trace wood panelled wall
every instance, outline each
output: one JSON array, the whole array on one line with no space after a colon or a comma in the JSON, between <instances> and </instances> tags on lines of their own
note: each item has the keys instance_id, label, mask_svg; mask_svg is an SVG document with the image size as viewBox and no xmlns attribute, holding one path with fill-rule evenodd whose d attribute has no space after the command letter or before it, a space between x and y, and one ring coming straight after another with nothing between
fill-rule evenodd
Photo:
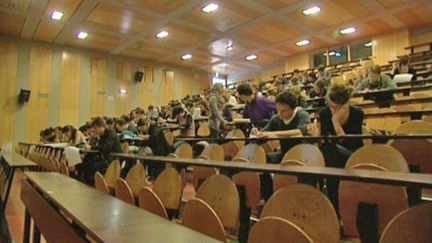
<instances>
[{"instance_id":1,"label":"wood panelled wall","mask_svg":"<svg viewBox=\"0 0 432 243\"><path fill-rule=\"evenodd\" d=\"M408 51L404 49L406 47L410 45L410 32L406 29L403 29L373 37L373 47L372 52L374 57L374 61L376 64L383 65L388 63L388 61L397 59L397 56L401 55L408 54Z\"/></svg>"},{"instance_id":2,"label":"wood panelled wall","mask_svg":"<svg viewBox=\"0 0 432 243\"><path fill-rule=\"evenodd\" d=\"M137 59L113 56L76 49L53 46L37 43L0 37L0 59L2 63L0 70L0 143L12 141L37 141L40 130L50 126L65 125L69 124L78 127L93 116L119 116L123 114L128 114L130 110L138 106L146 109L151 104L158 106L165 105L172 99L179 99L188 94L197 94L200 89L207 88L210 84L210 76L206 73L193 72L186 69L143 62ZM24 104L18 104L18 96L20 88L32 90L29 102ZM133 82L133 75L136 70L144 71L145 77L142 82ZM120 94L120 88L127 90L127 94Z\"/></svg>"}]
</instances>

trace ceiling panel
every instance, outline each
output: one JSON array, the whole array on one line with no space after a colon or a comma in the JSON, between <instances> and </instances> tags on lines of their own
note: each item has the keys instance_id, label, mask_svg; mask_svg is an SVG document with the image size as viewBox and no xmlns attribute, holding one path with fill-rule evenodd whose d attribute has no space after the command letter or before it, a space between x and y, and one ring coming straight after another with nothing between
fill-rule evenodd
<instances>
[{"instance_id":1,"label":"ceiling panel","mask_svg":"<svg viewBox=\"0 0 432 243\"><path fill-rule=\"evenodd\" d=\"M155 34L148 36L148 41L155 43L159 42L163 42L169 45L179 47L193 46L199 42L209 38L211 34L207 32L202 31L185 26L177 24L169 24L164 26L163 26L157 30L165 30L169 32L169 36L163 39L159 39L155 38Z\"/></svg>"},{"instance_id":2,"label":"ceiling panel","mask_svg":"<svg viewBox=\"0 0 432 243\"><path fill-rule=\"evenodd\" d=\"M121 54L125 55L129 55L143 58L147 60L155 60L166 57L178 52L178 50L177 49L166 46L158 45L146 42L140 42L136 44L135 44L126 50Z\"/></svg>"},{"instance_id":3,"label":"ceiling panel","mask_svg":"<svg viewBox=\"0 0 432 243\"><path fill-rule=\"evenodd\" d=\"M302 14L302 9L292 12L286 15L310 28L317 30L343 24L350 21L366 16L372 13L359 3L359 0L352 0L348 1L344 0L324 0L320 6L322 9L322 11L314 15L308 16Z\"/></svg>"},{"instance_id":4,"label":"ceiling panel","mask_svg":"<svg viewBox=\"0 0 432 243\"><path fill-rule=\"evenodd\" d=\"M228 74L238 72L243 72L247 71L248 67L247 67L240 65L229 63L221 63L219 64L213 65L206 68L205 69L206 71L216 73L227 75Z\"/></svg>"},{"instance_id":5,"label":"ceiling panel","mask_svg":"<svg viewBox=\"0 0 432 243\"><path fill-rule=\"evenodd\" d=\"M278 55L268 51L261 51L259 52L252 52L247 54L247 55L239 57L236 58L236 60L244 64L250 64L263 66L267 65L280 61L284 60L287 56L288 55ZM254 54L258 56L258 58L254 60L250 61L246 61L245 58L248 55L252 55L250 54Z\"/></svg>"},{"instance_id":6,"label":"ceiling panel","mask_svg":"<svg viewBox=\"0 0 432 243\"><path fill-rule=\"evenodd\" d=\"M31 0L0 0L0 6L9 9L16 10L26 12L28 11L30 6Z\"/></svg>"},{"instance_id":7,"label":"ceiling panel","mask_svg":"<svg viewBox=\"0 0 432 243\"><path fill-rule=\"evenodd\" d=\"M402 5L410 2L413 0L377 0L381 5L387 9L390 9L401 6Z\"/></svg>"},{"instance_id":8,"label":"ceiling panel","mask_svg":"<svg viewBox=\"0 0 432 243\"><path fill-rule=\"evenodd\" d=\"M184 3L188 1L186 0L117 0L117 1L137 6L143 8L147 10L150 10L160 14L165 14L175 10L176 8L180 6Z\"/></svg>"},{"instance_id":9,"label":"ceiling panel","mask_svg":"<svg viewBox=\"0 0 432 243\"><path fill-rule=\"evenodd\" d=\"M285 40L291 39L304 34L302 32L279 20L273 19L274 20L269 20L262 23L246 29L238 35L233 35L236 37L241 37L241 38L265 45L279 42Z\"/></svg>"},{"instance_id":10,"label":"ceiling panel","mask_svg":"<svg viewBox=\"0 0 432 243\"><path fill-rule=\"evenodd\" d=\"M428 26L432 26L432 4L430 1L429 3L425 3L419 6L415 7L402 11L398 12L394 14L399 20L408 26L413 27Z\"/></svg>"},{"instance_id":11,"label":"ceiling panel","mask_svg":"<svg viewBox=\"0 0 432 243\"><path fill-rule=\"evenodd\" d=\"M307 52L321 48L326 47L330 44L318 38L306 38L311 41L309 45L305 46L297 46L295 43L301 39L299 39L284 43L280 45L274 47L274 49L276 49L280 51L286 52L292 55L293 54L304 52Z\"/></svg>"},{"instance_id":12,"label":"ceiling panel","mask_svg":"<svg viewBox=\"0 0 432 243\"><path fill-rule=\"evenodd\" d=\"M0 33L15 36L19 36L24 24L26 19L24 16L20 16L12 14L4 13L0 13Z\"/></svg>"},{"instance_id":13,"label":"ceiling panel","mask_svg":"<svg viewBox=\"0 0 432 243\"><path fill-rule=\"evenodd\" d=\"M209 13L205 13L201 11L201 6L194 9L189 12L182 17L183 20L186 20L194 23L198 23L203 26L216 30L224 32L240 24L258 17L262 15L258 12L251 9L246 6L234 1L225 1L223 2L219 2L219 8L217 11Z\"/></svg>"},{"instance_id":14,"label":"ceiling panel","mask_svg":"<svg viewBox=\"0 0 432 243\"><path fill-rule=\"evenodd\" d=\"M206 65L220 61L220 59L212 56L211 55L207 55L192 53L193 57L189 60L181 60L180 57L174 57L170 60L166 60L166 64L167 63L174 65L177 65L190 67L195 68L199 68Z\"/></svg>"},{"instance_id":15,"label":"ceiling panel","mask_svg":"<svg viewBox=\"0 0 432 243\"><path fill-rule=\"evenodd\" d=\"M33 36L34 40L51 42L55 40L56 37L75 10L81 2L81 0L51 0L47 8L44 13L44 15L41 20ZM51 15L55 10L59 11L60 9L63 13L63 18L59 21L55 21L51 19Z\"/></svg>"},{"instance_id":16,"label":"ceiling panel","mask_svg":"<svg viewBox=\"0 0 432 243\"><path fill-rule=\"evenodd\" d=\"M157 20L153 17L147 16L128 9L121 8L117 7L107 4L99 4L92 12L87 18L86 22L90 23L95 25L102 29L114 31L124 34L132 34L137 32L142 31L147 28Z\"/></svg>"},{"instance_id":17,"label":"ceiling panel","mask_svg":"<svg viewBox=\"0 0 432 243\"><path fill-rule=\"evenodd\" d=\"M223 38L216 41L212 42L211 42L207 45L206 45L199 49L200 51L209 52L215 55L223 57L231 57L239 54L244 53L247 51L255 48L255 46L248 44L234 38ZM230 46L231 44L234 48L230 51L227 50L227 47Z\"/></svg>"},{"instance_id":18,"label":"ceiling panel","mask_svg":"<svg viewBox=\"0 0 432 243\"><path fill-rule=\"evenodd\" d=\"M255 1L260 3L276 11L285 7L292 4L299 2L299 0L255 0Z\"/></svg>"},{"instance_id":19,"label":"ceiling panel","mask_svg":"<svg viewBox=\"0 0 432 243\"><path fill-rule=\"evenodd\" d=\"M101 33L93 32L89 34L89 35L85 40L81 40L76 38L75 35L70 36L72 37L65 43L67 44L75 46L88 48L97 50L102 51L108 51L108 52L112 50L117 46L121 44L124 40L123 38L109 35Z\"/></svg>"}]
</instances>

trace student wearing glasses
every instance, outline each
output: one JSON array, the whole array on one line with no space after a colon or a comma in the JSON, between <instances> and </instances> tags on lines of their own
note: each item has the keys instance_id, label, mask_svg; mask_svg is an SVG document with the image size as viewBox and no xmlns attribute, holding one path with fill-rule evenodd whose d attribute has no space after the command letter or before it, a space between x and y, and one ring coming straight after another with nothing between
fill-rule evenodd
<instances>
[{"instance_id":1,"label":"student wearing glasses","mask_svg":"<svg viewBox=\"0 0 432 243\"><path fill-rule=\"evenodd\" d=\"M334 135L341 136L348 134L362 134L362 126L364 118L364 114L361 109L350 105L349 102L353 89L343 84L334 84L331 87L327 96L327 106L319 113L320 121L320 132L322 136ZM321 146L321 149L324 155L327 167L344 168L347 160L352 153L363 145L362 140L352 139L343 139L328 143ZM338 209L338 204L337 200L338 196L338 180L327 180L327 185L329 194L329 198L332 202L336 210Z\"/></svg>"}]
</instances>

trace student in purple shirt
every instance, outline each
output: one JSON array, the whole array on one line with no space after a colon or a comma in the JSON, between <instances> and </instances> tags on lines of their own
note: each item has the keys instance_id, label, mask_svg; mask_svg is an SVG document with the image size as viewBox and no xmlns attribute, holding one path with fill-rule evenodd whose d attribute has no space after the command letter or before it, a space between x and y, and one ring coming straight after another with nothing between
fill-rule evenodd
<instances>
[{"instance_id":1,"label":"student in purple shirt","mask_svg":"<svg viewBox=\"0 0 432 243\"><path fill-rule=\"evenodd\" d=\"M243 83L237 86L237 91L241 99L243 99L246 103L243 114L243 118L250 118L252 124L256 125L259 127L264 127L268 121L276 112L276 105L275 101L269 99L263 96L258 95L257 93L253 91L251 85L247 83Z\"/></svg>"}]
</instances>

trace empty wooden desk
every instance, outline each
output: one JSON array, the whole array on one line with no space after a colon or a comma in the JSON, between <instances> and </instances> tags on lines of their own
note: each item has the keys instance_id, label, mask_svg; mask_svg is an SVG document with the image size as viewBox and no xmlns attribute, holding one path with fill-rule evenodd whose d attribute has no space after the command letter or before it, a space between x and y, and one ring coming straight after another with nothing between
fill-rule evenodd
<instances>
[{"instance_id":1,"label":"empty wooden desk","mask_svg":"<svg viewBox=\"0 0 432 243\"><path fill-rule=\"evenodd\" d=\"M69 240L76 239L76 241L87 242L86 235L96 242L191 242L218 242L217 240L160 217L101 192L78 181L58 173L27 172L27 177L23 182L21 197L26 209L24 233L24 242L29 242L30 222L30 216L33 218L36 226L34 232L41 232L48 242L62 242ZM56 224L46 219L57 220ZM65 236L72 237L65 240ZM68 220L62 215L67 215Z\"/></svg>"}]
</instances>

